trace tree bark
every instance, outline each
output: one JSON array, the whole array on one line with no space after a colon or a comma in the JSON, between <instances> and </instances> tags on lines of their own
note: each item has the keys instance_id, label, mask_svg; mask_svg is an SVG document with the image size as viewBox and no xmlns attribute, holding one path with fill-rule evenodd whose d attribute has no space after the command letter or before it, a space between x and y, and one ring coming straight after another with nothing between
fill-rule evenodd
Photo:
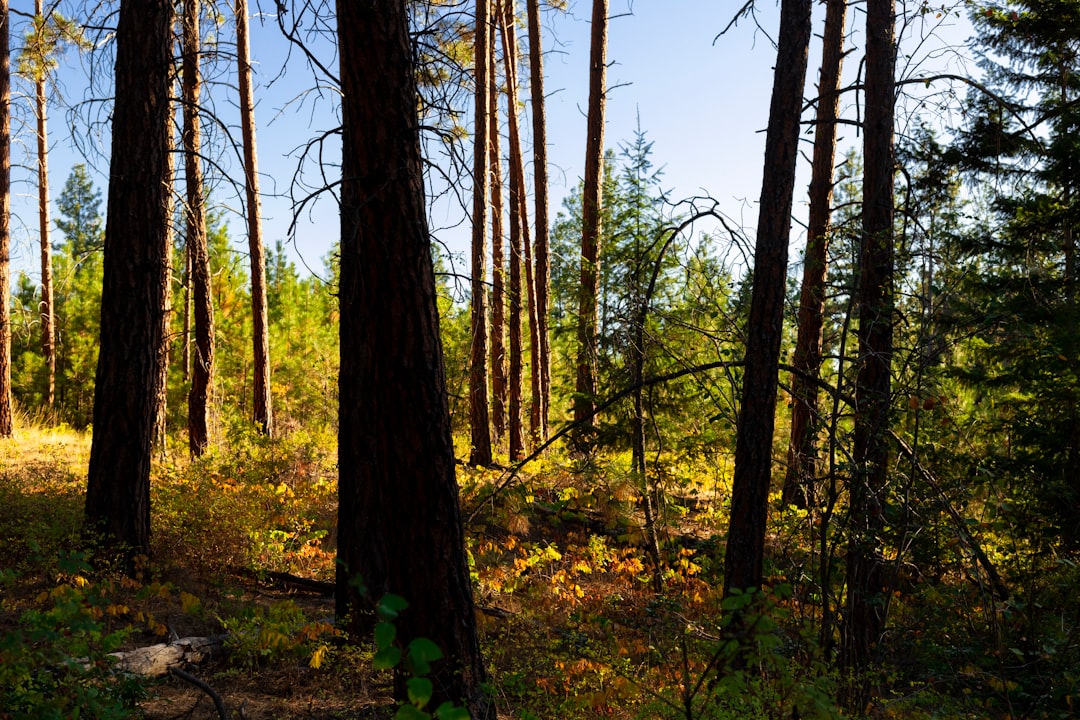
<instances>
[{"instance_id":1,"label":"tree bark","mask_svg":"<svg viewBox=\"0 0 1080 720\"><path fill-rule=\"evenodd\" d=\"M605 111L606 99L606 56L608 29L608 0L593 0L585 171L582 200L583 204L582 239L577 337L578 345L576 392L574 403L574 421L586 430L593 427L593 415L595 410L598 319L598 302Z\"/></svg>"},{"instance_id":2,"label":"tree bark","mask_svg":"<svg viewBox=\"0 0 1080 720\"><path fill-rule=\"evenodd\" d=\"M529 331L529 367L530 389L529 420L529 449L537 447L543 441L542 425L542 381L538 358L540 350L536 288L531 242L527 230L523 235L523 267L525 274L525 284L527 304L527 319ZM522 191L521 198L522 225L527 227L527 207L525 193Z\"/></svg>"},{"instance_id":3,"label":"tree bark","mask_svg":"<svg viewBox=\"0 0 1080 720\"><path fill-rule=\"evenodd\" d=\"M513 0L502 0L499 22L503 52L504 73L506 82L505 92L507 104L509 156L510 160L509 207L510 266L509 271L509 367L508 388L509 400L508 415L509 457L512 462L524 458L524 435L522 423L523 347L522 336L522 299L525 293L522 281L523 245L528 243L528 226L526 208L523 163L519 125L517 87L517 58L516 35L514 31L515 7Z\"/></svg>"},{"instance_id":4,"label":"tree bark","mask_svg":"<svg viewBox=\"0 0 1080 720\"><path fill-rule=\"evenodd\" d=\"M186 202L185 209L186 242L191 264L195 336L195 351L193 361L192 380L188 398L188 422L189 450L193 457L201 457L208 449L210 400L214 376L215 332L212 298L211 275L206 223L201 155L200 99L201 91L200 48L200 30L201 0L183 0L183 113L184 121L183 140L185 163Z\"/></svg>"},{"instance_id":5,"label":"tree bark","mask_svg":"<svg viewBox=\"0 0 1080 720\"><path fill-rule=\"evenodd\" d=\"M265 249L262 236L261 211L251 64L247 0L236 0L235 10L237 41L238 80L244 160L248 240L251 275L253 347L253 419L263 434L270 436L274 431L272 400L270 381L271 375L269 341L268 303L266 283Z\"/></svg>"},{"instance_id":6,"label":"tree bark","mask_svg":"<svg viewBox=\"0 0 1080 720\"><path fill-rule=\"evenodd\" d=\"M172 332L173 294L172 290L173 252L175 245L175 237L174 226L170 219L174 217L175 199L170 182L170 190L167 194L165 214L170 220L166 225L164 245L165 279L164 310L161 320L160 332L161 336L158 365L159 378L157 388L153 444L159 448L160 456L164 459L168 450L167 418L168 380L169 365L172 346ZM175 123L169 121L167 139L169 151L167 152L166 177L175 178ZM186 334L190 328L185 326L185 354L188 348ZM185 303L187 306L189 297L185 287ZM191 317L187 314L184 320L186 326ZM185 371L185 381L189 380ZM185 242L185 257L187 248Z\"/></svg>"},{"instance_id":7,"label":"tree bark","mask_svg":"<svg viewBox=\"0 0 1080 720\"><path fill-rule=\"evenodd\" d=\"M752 296L747 331L742 402L737 435L730 522L726 549L724 595L729 596L732 590L758 589L762 586L765 535L772 462L772 452L778 372L787 271L789 236L802 103L811 28L812 0L782 0L779 40L768 126L755 255Z\"/></svg>"},{"instance_id":8,"label":"tree bark","mask_svg":"<svg viewBox=\"0 0 1080 720\"><path fill-rule=\"evenodd\" d=\"M548 328L548 313L550 302L550 260L546 120L542 44L539 10L539 0L526 0L527 5L533 138L534 205L535 291L538 347L534 352L533 362L539 367L540 379L540 440L546 440L550 401L550 340Z\"/></svg>"},{"instance_id":9,"label":"tree bark","mask_svg":"<svg viewBox=\"0 0 1080 720\"><path fill-rule=\"evenodd\" d=\"M491 190L492 270L490 343L492 388L491 407L491 421L496 442L500 442L506 433L506 418L507 396L505 318L506 301L505 290L505 262L502 191L502 175L497 83L496 42L498 25L496 21L501 11L501 0L493 0L491 30L488 40L490 54L491 88L489 95L489 126Z\"/></svg>"},{"instance_id":10,"label":"tree bark","mask_svg":"<svg viewBox=\"0 0 1080 720\"><path fill-rule=\"evenodd\" d=\"M489 130L490 52L488 45L490 17L490 0L476 0L474 56L476 86L474 104L473 208L471 258L471 340L469 393L471 442L469 463L474 466L489 466L492 462L491 427L489 408L488 375L486 263L487 241L486 235L489 194L488 134Z\"/></svg>"},{"instance_id":11,"label":"tree bark","mask_svg":"<svg viewBox=\"0 0 1080 720\"><path fill-rule=\"evenodd\" d=\"M807 379L819 377L822 358L822 333L825 304L825 280L827 270L834 167L836 151L844 35L848 0L828 0L824 32L809 199L807 238L798 316L797 338L792 363L797 370L791 381L793 404L787 467L782 494L782 502L806 509L813 501L816 470L816 443L819 389L815 383Z\"/></svg>"},{"instance_id":12,"label":"tree bark","mask_svg":"<svg viewBox=\"0 0 1080 720\"><path fill-rule=\"evenodd\" d=\"M43 64L34 68L37 154L39 238L40 244L41 286L40 314L42 351L47 371L45 402L48 407L53 407L55 400L56 355L54 290L50 235L48 164L46 70ZM35 0L35 23L40 22L38 32L45 32L43 0Z\"/></svg>"},{"instance_id":13,"label":"tree bark","mask_svg":"<svg viewBox=\"0 0 1080 720\"><path fill-rule=\"evenodd\" d=\"M191 357L191 330L192 326L191 279L191 255L190 250L185 241L184 254L185 262L183 280L183 300L184 304L183 321L182 379L186 382L190 379Z\"/></svg>"},{"instance_id":14,"label":"tree bark","mask_svg":"<svg viewBox=\"0 0 1080 720\"><path fill-rule=\"evenodd\" d=\"M480 654L459 503L439 329L435 283L425 211L415 69L408 27L409 3L404 0L337 1L342 100L341 275L339 465L339 550L337 612L355 634L372 630L371 603L391 591L411 603L396 622L403 643L424 636L441 648L446 658L433 664L434 708L446 699L463 704L477 720L495 720L494 707L483 691L486 675ZM396 696L405 698L404 676L396 676Z\"/></svg>"},{"instance_id":15,"label":"tree bark","mask_svg":"<svg viewBox=\"0 0 1080 720\"><path fill-rule=\"evenodd\" d=\"M7 0L0 0L0 438L10 438L14 434L11 377L10 249L10 148L11 144L10 123L10 35L9 10Z\"/></svg>"},{"instance_id":16,"label":"tree bark","mask_svg":"<svg viewBox=\"0 0 1080 720\"><path fill-rule=\"evenodd\" d=\"M885 625L883 594L885 589L884 562L877 547L884 522L889 452L888 444L893 312L893 192L894 158L893 132L895 93L895 0L868 0L866 8L866 72L865 89L863 223L859 252L859 287L857 296L859 363L855 390L854 467L850 490L850 536L847 557L847 601L841 636L841 665L856 672L868 666Z\"/></svg>"},{"instance_id":17,"label":"tree bark","mask_svg":"<svg viewBox=\"0 0 1080 720\"><path fill-rule=\"evenodd\" d=\"M113 111L112 146L105 241L99 360L96 375L92 441L86 495L86 518L90 531L104 533L103 541L125 555L128 572L134 572L136 556L149 554L150 522L149 474L159 385L165 299L167 291L168 161L169 141L172 3L168 0L126 0L121 3L116 34L115 102Z\"/></svg>"}]
</instances>

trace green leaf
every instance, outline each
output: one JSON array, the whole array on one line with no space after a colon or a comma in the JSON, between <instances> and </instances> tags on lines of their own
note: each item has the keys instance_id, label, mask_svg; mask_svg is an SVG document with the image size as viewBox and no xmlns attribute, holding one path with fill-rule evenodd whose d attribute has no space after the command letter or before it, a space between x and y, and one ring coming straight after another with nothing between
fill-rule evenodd
<instances>
[{"instance_id":1,"label":"green leaf","mask_svg":"<svg viewBox=\"0 0 1080 720\"><path fill-rule=\"evenodd\" d=\"M390 647L393 643L396 637L396 627L392 624L388 622L381 622L376 625L374 634L376 647L380 650Z\"/></svg>"},{"instance_id":2,"label":"green leaf","mask_svg":"<svg viewBox=\"0 0 1080 720\"><path fill-rule=\"evenodd\" d=\"M401 597L393 594L386 594L379 602L377 606L376 611L379 617L384 620L389 620L396 619L401 611L408 607L408 602Z\"/></svg>"},{"instance_id":3,"label":"green leaf","mask_svg":"<svg viewBox=\"0 0 1080 720\"><path fill-rule=\"evenodd\" d=\"M430 673L430 662L443 658L443 653L435 643L426 638L417 638L410 642L408 648L408 664L411 674L421 676Z\"/></svg>"},{"instance_id":4,"label":"green leaf","mask_svg":"<svg viewBox=\"0 0 1080 720\"><path fill-rule=\"evenodd\" d=\"M373 658L372 665L374 670L382 670L394 668L400 663L402 655L400 648L391 646L379 649L375 654Z\"/></svg>"},{"instance_id":5,"label":"green leaf","mask_svg":"<svg viewBox=\"0 0 1080 720\"><path fill-rule=\"evenodd\" d=\"M419 709L423 709L430 700L433 694L433 682L427 678L421 677L415 677L407 679L406 684L409 701Z\"/></svg>"},{"instance_id":6,"label":"green leaf","mask_svg":"<svg viewBox=\"0 0 1080 720\"><path fill-rule=\"evenodd\" d=\"M441 720L470 720L471 716L466 708L454 706L451 702L448 701L441 704L435 712L435 717Z\"/></svg>"},{"instance_id":7,"label":"green leaf","mask_svg":"<svg viewBox=\"0 0 1080 720\"><path fill-rule=\"evenodd\" d=\"M402 704L394 715L394 720L430 720L430 715L409 704Z\"/></svg>"}]
</instances>

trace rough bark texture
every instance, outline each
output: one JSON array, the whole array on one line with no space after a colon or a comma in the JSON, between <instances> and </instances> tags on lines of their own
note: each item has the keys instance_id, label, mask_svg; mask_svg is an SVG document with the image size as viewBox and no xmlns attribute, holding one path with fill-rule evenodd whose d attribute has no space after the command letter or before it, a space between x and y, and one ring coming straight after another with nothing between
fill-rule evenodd
<instances>
[{"instance_id":1,"label":"rough bark texture","mask_svg":"<svg viewBox=\"0 0 1080 720\"><path fill-rule=\"evenodd\" d=\"M136 554L149 554L150 516L149 475L158 391L162 376L159 368L167 281L168 169L172 4L169 0L125 0L120 7L116 36L116 71L108 206L105 235L100 348L96 377L93 431L86 496L86 519L91 529L104 533L106 541L124 552L131 571Z\"/></svg>"},{"instance_id":2,"label":"rough bark texture","mask_svg":"<svg viewBox=\"0 0 1080 720\"><path fill-rule=\"evenodd\" d=\"M471 340L469 393L471 444L469 461L471 465L489 466L492 461L491 430L488 387L487 304L486 278L487 224L489 193L488 137L489 127L490 57L489 42L490 0L476 0L474 56L475 73L474 130L472 243L471 248Z\"/></svg>"},{"instance_id":3,"label":"rough bark texture","mask_svg":"<svg viewBox=\"0 0 1080 720\"><path fill-rule=\"evenodd\" d=\"M527 230L523 235L523 267L525 275L527 306L527 318L529 333L529 376L530 380L529 429L529 450L537 447L542 439L542 381L538 362L539 346L536 288L531 242ZM521 195L523 225L527 224L527 200L524 191Z\"/></svg>"},{"instance_id":4,"label":"rough bark texture","mask_svg":"<svg viewBox=\"0 0 1080 720\"><path fill-rule=\"evenodd\" d=\"M546 440L550 401L550 340L548 328L548 314L550 302L550 260L546 121L542 45L539 10L539 0L526 0L527 6L533 139L534 209L534 273L538 347L534 352L534 362L539 368L540 378L539 427L541 440Z\"/></svg>"},{"instance_id":5,"label":"rough bark texture","mask_svg":"<svg viewBox=\"0 0 1080 720\"><path fill-rule=\"evenodd\" d=\"M842 74L843 44L848 0L828 0L827 5L818 93L812 172L809 193L809 212L806 247L798 313L798 330L792 364L800 373L793 373L791 381L793 401L788 461L782 496L783 502L805 508L813 501L816 470L816 444L819 389L816 384L805 378L818 378L822 360L822 338L833 182L840 94L839 89Z\"/></svg>"},{"instance_id":6,"label":"rough bark texture","mask_svg":"<svg viewBox=\"0 0 1080 720\"><path fill-rule=\"evenodd\" d=\"M505 262L501 165L497 81L497 67L495 51L498 24L492 21L489 42L492 82L492 91L489 97L489 131L490 153L489 160L491 187L492 273L490 342L492 387L491 408L491 418L495 441L500 442L505 437L507 396L505 318L506 301L505 292ZM501 3L496 0L493 5L493 19L497 17Z\"/></svg>"},{"instance_id":7,"label":"rough bark texture","mask_svg":"<svg viewBox=\"0 0 1080 720\"><path fill-rule=\"evenodd\" d=\"M248 241L251 276L253 344L253 420L265 435L273 435L274 428L270 379L271 375L270 362L265 252L262 236L261 209L257 155L254 103L253 99L247 0L236 0L235 13L236 19L238 78L244 160Z\"/></svg>"},{"instance_id":8,"label":"rough bark texture","mask_svg":"<svg viewBox=\"0 0 1080 720\"><path fill-rule=\"evenodd\" d=\"M160 345L158 366L159 378L157 390L153 443L159 450L163 459L166 455L168 435L166 430L168 389L168 371L173 339L172 328L173 296L171 279L173 270L172 264L175 235L173 222L167 222L164 241L165 283L164 310L161 320L160 332L162 340ZM176 132L175 123L169 122L167 138L168 146L166 172L166 177L171 178L175 177L175 138ZM165 214L167 218L173 218L175 207L175 193L170 191L167 195ZM185 316L185 324L190 320L190 316ZM184 295L187 304L188 295Z\"/></svg>"},{"instance_id":9,"label":"rough bark texture","mask_svg":"<svg viewBox=\"0 0 1080 720\"><path fill-rule=\"evenodd\" d=\"M524 458L524 435L522 421L523 345L522 338L522 303L524 288L522 281L523 245L528 243L528 237L523 166L519 126L516 66L516 36L514 32L515 4L512 0L504 0L499 21L503 52L508 124L509 178L509 363L508 390L509 399L508 416L509 456L512 462Z\"/></svg>"},{"instance_id":10,"label":"rough bark texture","mask_svg":"<svg viewBox=\"0 0 1080 720\"><path fill-rule=\"evenodd\" d=\"M10 147L11 143L10 128L10 30L8 4L7 0L0 0L0 438L13 437L13 413L11 383L11 326L10 303Z\"/></svg>"},{"instance_id":11,"label":"rough bark texture","mask_svg":"<svg viewBox=\"0 0 1080 720\"><path fill-rule=\"evenodd\" d=\"M402 642L427 637L442 649L447 658L433 664L434 706L447 699L464 704L477 720L495 719L494 707L481 690L486 676L480 656L455 473L433 271L425 212L415 73L408 29L408 4L405 0L337 1L342 98L343 148L341 199L341 347L339 439L339 551L337 611L355 634L371 631L370 603L391 591L411 603L396 622ZM395 682L398 697L404 696L404 677ZM349 581L360 577L366 593Z\"/></svg>"},{"instance_id":12,"label":"rough bark texture","mask_svg":"<svg viewBox=\"0 0 1080 720\"><path fill-rule=\"evenodd\" d=\"M857 299L859 354L860 361L855 392L854 467L850 490L850 537L847 558L847 600L841 638L841 665L856 671L867 666L885 625L883 560L876 546L882 528L890 444L888 440L893 312L893 219L895 24L895 0L868 0L866 8L866 59L864 145L863 227L859 253L860 277Z\"/></svg>"},{"instance_id":13,"label":"rough bark texture","mask_svg":"<svg viewBox=\"0 0 1080 720\"><path fill-rule=\"evenodd\" d=\"M185 246L184 257L185 261L183 279L183 317L182 378L185 383L190 379L191 357L191 329L192 325L191 282L191 255L189 249Z\"/></svg>"},{"instance_id":14,"label":"rough bark texture","mask_svg":"<svg viewBox=\"0 0 1080 720\"><path fill-rule=\"evenodd\" d=\"M597 357L599 257L600 251L604 137L604 122L606 98L606 54L608 30L608 0L593 0L585 171L582 200L583 204L582 237L577 337L578 345L576 392L574 403L574 421L585 426L592 426L595 407L595 381Z\"/></svg>"},{"instance_id":15,"label":"rough bark texture","mask_svg":"<svg viewBox=\"0 0 1080 720\"><path fill-rule=\"evenodd\" d=\"M214 374L215 330L212 300L211 273L205 213L203 178L201 167L201 133L199 109L201 90L200 47L200 31L199 26L201 0L183 0L183 136L186 196L185 213L186 243L190 259L195 333L195 351L193 359L192 379L188 397L188 421L189 449L192 456L201 457L208 448L210 400Z\"/></svg>"},{"instance_id":16,"label":"rough bark texture","mask_svg":"<svg viewBox=\"0 0 1080 720\"><path fill-rule=\"evenodd\" d=\"M54 290L50 234L50 195L48 177L48 153L46 72L44 66L35 68L35 101L37 141L38 209L41 274L41 288L40 313L42 352L47 371L47 382L45 400L46 406L53 407L55 400L56 344ZM35 0L35 18L43 20L39 31L45 33L43 0Z\"/></svg>"},{"instance_id":17,"label":"rough bark texture","mask_svg":"<svg viewBox=\"0 0 1080 720\"><path fill-rule=\"evenodd\" d=\"M762 584L765 533L772 462L772 448L791 217L802 103L811 28L811 0L782 0L780 30L768 127L755 254L752 297L748 322L742 401L737 437L730 521L725 560L725 597L734 589L760 588Z\"/></svg>"}]
</instances>

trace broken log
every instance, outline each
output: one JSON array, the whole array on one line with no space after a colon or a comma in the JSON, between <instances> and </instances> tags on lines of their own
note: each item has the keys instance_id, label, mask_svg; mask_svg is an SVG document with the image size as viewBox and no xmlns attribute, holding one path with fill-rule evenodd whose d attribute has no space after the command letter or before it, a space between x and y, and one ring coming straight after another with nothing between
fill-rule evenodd
<instances>
[{"instance_id":1,"label":"broken log","mask_svg":"<svg viewBox=\"0 0 1080 720\"><path fill-rule=\"evenodd\" d=\"M167 643L163 643L122 652L111 653L110 657L117 659L116 669L132 674L150 677L164 676L173 668L177 668L183 665L196 665L222 652L224 636L194 637L183 638Z\"/></svg>"}]
</instances>

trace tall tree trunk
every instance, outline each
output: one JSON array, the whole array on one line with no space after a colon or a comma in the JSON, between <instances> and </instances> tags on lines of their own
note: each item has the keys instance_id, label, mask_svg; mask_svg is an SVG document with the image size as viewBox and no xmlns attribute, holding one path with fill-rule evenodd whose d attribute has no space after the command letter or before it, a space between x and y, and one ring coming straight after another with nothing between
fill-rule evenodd
<instances>
[{"instance_id":1,"label":"tall tree trunk","mask_svg":"<svg viewBox=\"0 0 1080 720\"><path fill-rule=\"evenodd\" d=\"M339 548L337 611L354 633L371 631L370 603L391 591L411 603L396 622L403 643L422 636L436 643L446 658L433 664L434 708L446 699L464 704L475 720L495 720L494 707L482 690L487 677L481 660L458 496L433 271L425 210L415 70L408 28L409 3L405 0L337 1L342 102L341 271L339 466ZM405 699L405 676L399 672L394 686L398 697ZM350 581L358 577L366 591Z\"/></svg>"},{"instance_id":2,"label":"tall tree trunk","mask_svg":"<svg viewBox=\"0 0 1080 720\"><path fill-rule=\"evenodd\" d=\"M38 207L41 274L41 289L40 314L42 351L47 371L45 402L50 407L54 406L56 365L54 296L50 233L47 118L46 71L43 65L35 69L35 103L37 139ZM35 0L35 23L41 22L38 32L45 32L43 0Z\"/></svg>"},{"instance_id":3,"label":"tall tree trunk","mask_svg":"<svg viewBox=\"0 0 1080 720\"><path fill-rule=\"evenodd\" d=\"M192 269L190 249L185 239L184 254L185 261L182 292L184 305L183 316L183 337L182 378L185 383L190 379L191 358L190 354L191 346L192 310L191 275Z\"/></svg>"},{"instance_id":4,"label":"tall tree trunk","mask_svg":"<svg viewBox=\"0 0 1080 720\"><path fill-rule=\"evenodd\" d=\"M592 428L596 392L595 381L597 357L599 263L600 259L601 216L606 88L606 56L608 29L608 0L593 0L585 171L582 199L583 207L581 256L577 338L578 344L576 395L574 402L574 421L585 427Z\"/></svg>"},{"instance_id":5,"label":"tall tree trunk","mask_svg":"<svg viewBox=\"0 0 1080 720\"><path fill-rule=\"evenodd\" d=\"M793 402L788 461L782 495L783 502L805 509L813 501L816 470L816 443L819 390L813 380L819 376L822 359L822 335L825 301L825 281L827 269L833 181L843 55L843 44L848 0L828 0L827 5L818 93L812 172L809 194L809 217L799 309L797 338L792 365L799 371L793 374L791 382Z\"/></svg>"},{"instance_id":6,"label":"tall tree trunk","mask_svg":"<svg viewBox=\"0 0 1080 720\"><path fill-rule=\"evenodd\" d=\"M856 672L867 666L885 625L883 560L877 545L883 527L888 475L890 390L893 312L893 199L894 157L893 132L895 93L895 0L868 0L866 8L866 64L865 87L863 225L859 253L860 278L857 299L859 354L860 361L855 389L854 470L850 490L850 536L847 557L847 600L841 638L841 665Z\"/></svg>"},{"instance_id":7,"label":"tall tree trunk","mask_svg":"<svg viewBox=\"0 0 1080 720\"><path fill-rule=\"evenodd\" d=\"M212 299L210 262L205 215L203 178L201 168L200 96L201 92L200 47L200 30L201 0L183 0L183 110L184 122L183 139L185 163L186 201L185 211L186 239L191 265L195 334L195 347L192 380L188 398L188 420L189 448L192 456L201 457L209 446L208 421L214 370L215 332Z\"/></svg>"},{"instance_id":8,"label":"tall tree trunk","mask_svg":"<svg viewBox=\"0 0 1080 720\"><path fill-rule=\"evenodd\" d=\"M505 262L502 189L502 171L500 145L497 81L496 45L498 18L501 11L501 0L494 0L492 7L491 34L488 39L490 53L491 89L489 96L489 131L490 153L489 157L491 201L492 260L491 314L490 341L492 387L491 410L493 431L496 441L500 443L506 432L507 396L505 318L506 303L505 288Z\"/></svg>"},{"instance_id":9,"label":"tall tree trunk","mask_svg":"<svg viewBox=\"0 0 1080 720\"><path fill-rule=\"evenodd\" d=\"M248 241L251 275L253 346L253 420L265 435L273 435L274 428L270 380L271 374L270 363L268 305L266 282L265 250L262 237L261 208L257 155L247 0L236 0L235 11L236 18L238 79L244 159Z\"/></svg>"},{"instance_id":10,"label":"tall tree trunk","mask_svg":"<svg viewBox=\"0 0 1080 720\"><path fill-rule=\"evenodd\" d=\"M742 402L737 435L731 511L725 559L725 597L736 589L743 590L762 587L764 546L772 462L772 452L778 372L786 282L791 214L804 86L811 29L812 0L782 0L778 48L768 126L754 266L753 286L747 332Z\"/></svg>"},{"instance_id":11,"label":"tall tree trunk","mask_svg":"<svg viewBox=\"0 0 1080 720\"><path fill-rule=\"evenodd\" d=\"M509 330L509 456L512 462L524 458L524 434L522 424L523 345L521 337L523 285L522 281L523 245L528 243L528 233L522 152L519 125L517 87L517 59L516 36L514 29L516 3L512 0L503 0L499 20L502 44L508 124L508 140L510 164L509 203L510 269L509 303L510 307Z\"/></svg>"},{"instance_id":12,"label":"tall tree trunk","mask_svg":"<svg viewBox=\"0 0 1080 720\"><path fill-rule=\"evenodd\" d=\"M534 192L535 209L534 213L535 287L538 348L534 353L533 362L538 365L540 373L540 440L546 439L550 401L550 340L548 328L548 319L550 287L550 267L546 122L542 44L539 10L539 0L526 0L527 5L533 138Z\"/></svg>"},{"instance_id":13,"label":"tall tree trunk","mask_svg":"<svg viewBox=\"0 0 1080 720\"><path fill-rule=\"evenodd\" d=\"M644 519L644 530L647 554L653 567L652 586L655 593L659 594L663 593L663 572L652 488L648 479L648 468L646 456L645 428L644 374L646 356L644 325L646 321L648 299L642 297L639 308L635 310L634 341L631 350L632 381L634 388L633 400L634 412L631 425L632 437L632 470L638 481L638 489L642 494L642 508ZM659 258L656 263L659 269Z\"/></svg>"},{"instance_id":14,"label":"tall tree trunk","mask_svg":"<svg viewBox=\"0 0 1080 720\"><path fill-rule=\"evenodd\" d=\"M529 354L530 358L529 369L530 384L529 427L529 449L537 447L543 439L542 424L542 381L538 358L540 347L535 277L531 244L527 230L523 235L523 268L525 272L526 297L527 301L527 319L529 331ZM527 210L525 192L521 194L523 226L527 223Z\"/></svg>"},{"instance_id":15,"label":"tall tree trunk","mask_svg":"<svg viewBox=\"0 0 1080 720\"><path fill-rule=\"evenodd\" d=\"M86 494L86 520L91 530L104 533L104 540L125 554L129 573L135 570L135 556L149 554L150 524L149 474L159 385L163 318L168 285L166 252L170 181L167 177L169 142L172 2L168 0L123 0L116 31L115 92L105 245L99 356L96 377L92 440Z\"/></svg>"},{"instance_id":16,"label":"tall tree trunk","mask_svg":"<svg viewBox=\"0 0 1080 720\"><path fill-rule=\"evenodd\" d=\"M158 379L153 440L153 445L157 446L162 459L166 458L168 450L167 421L168 375L172 341L173 288L172 281L175 240L174 226L170 219L174 217L175 199L170 180L170 190L167 194L165 215L171 222L167 222L164 243L165 279L164 311L162 315L160 331L161 335L160 356L158 362L159 379ZM170 121L168 128L168 145L166 177L175 178L175 123ZM187 327L185 327L185 355L187 352ZM189 300L185 289L185 304ZM188 380L185 367L185 382ZM190 319L185 316L185 324Z\"/></svg>"},{"instance_id":17,"label":"tall tree trunk","mask_svg":"<svg viewBox=\"0 0 1080 720\"><path fill-rule=\"evenodd\" d=\"M471 340L469 397L470 411L471 448L469 461L471 465L486 466L492 464L491 428L489 408L488 375L486 263L487 243L486 235L489 186L488 139L489 126L490 58L489 41L490 7L489 0L476 0L474 56L475 70L474 128L472 245L471 250Z\"/></svg>"},{"instance_id":18,"label":"tall tree trunk","mask_svg":"<svg viewBox=\"0 0 1080 720\"><path fill-rule=\"evenodd\" d=\"M10 150L11 143L10 124L10 30L8 0L0 0L0 439L13 437L13 410L11 380L11 329L10 296Z\"/></svg>"}]
</instances>

